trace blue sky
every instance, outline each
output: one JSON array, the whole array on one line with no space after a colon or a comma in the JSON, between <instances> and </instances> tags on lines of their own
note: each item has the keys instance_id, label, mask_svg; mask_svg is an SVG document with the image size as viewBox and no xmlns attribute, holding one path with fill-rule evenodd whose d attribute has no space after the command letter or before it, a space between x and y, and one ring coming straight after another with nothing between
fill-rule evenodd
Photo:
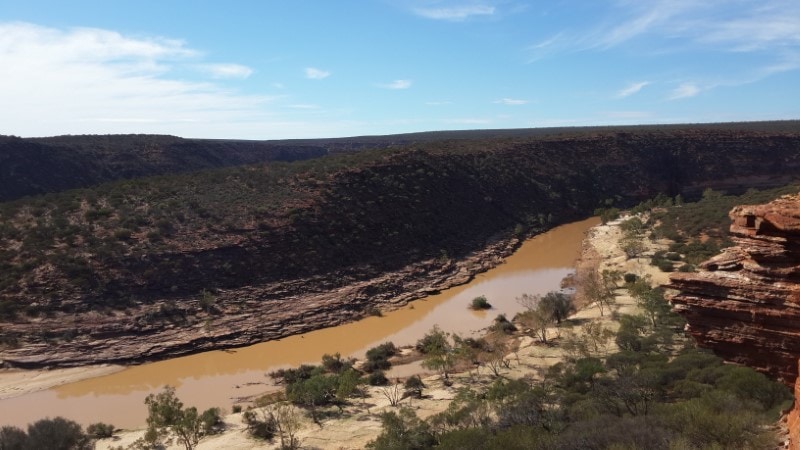
<instances>
[{"instance_id":1,"label":"blue sky","mask_svg":"<svg viewBox=\"0 0 800 450\"><path fill-rule=\"evenodd\" d=\"M458 129L800 119L800 0L604 0L530 2L511 0L420 0L106 1L23 1L0 2L0 134L43 136L62 134L159 133L188 137L263 139L346 136Z\"/></svg>"}]
</instances>

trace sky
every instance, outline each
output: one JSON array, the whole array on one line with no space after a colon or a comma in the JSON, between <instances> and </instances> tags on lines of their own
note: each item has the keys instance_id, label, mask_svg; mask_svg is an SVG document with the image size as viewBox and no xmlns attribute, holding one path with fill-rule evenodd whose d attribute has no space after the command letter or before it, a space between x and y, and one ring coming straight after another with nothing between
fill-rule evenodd
<instances>
[{"instance_id":1,"label":"sky","mask_svg":"<svg viewBox=\"0 0 800 450\"><path fill-rule=\"evenodd\" d=\"M439 130L800 119L800 1L796 0L298 0L222 1L200 0L70 0L0 0L0 134L29 137L68 134L151 133L200 138L272 139L357 136Z\"/></svg>"}]
</instances>

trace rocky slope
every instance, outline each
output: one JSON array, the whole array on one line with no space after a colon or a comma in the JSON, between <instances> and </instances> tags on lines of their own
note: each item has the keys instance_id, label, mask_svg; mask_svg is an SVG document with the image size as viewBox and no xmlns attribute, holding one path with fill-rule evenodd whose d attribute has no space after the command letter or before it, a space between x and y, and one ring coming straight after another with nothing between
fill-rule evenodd
<instances>
[{"instance_id":1,"label":"rocky slope","mask_svg":"<svg viewBox=\"0 0 800 450\"><path fill-rule=\"evenodd\" d=\"M800 129L767 130L691 127L587 131L562 135L497 137L430 142L388 151L369 151L286 164L269 164L125 182L0 204L0 359L21 366L72 365L104 361L131 362L251 343L334 324L366 314L371 307L405 301L423 291L457 283L512 249L516 238L590 215L595 208L613 202L625 205L660 193L695 193L706 188L774 185L795 179L800 171Z\"/></svg>"},{"instance_id":2,"label":"rocky slope","mask_svg":"<svg viewBox=\"0 0 800 450\"><path fill-rule=\"evenodd\" d=\"M729 214L733 222L730 228L734 245L701 265L701 271L696 273L677 273L671 276L669 287L680 291L670 299L676 310L687 319L689 331L700 345L707 347L726 359L750 366L775 377L794 389L797 398L800 393L798 382L798 359L800 355L800 194L783 197L767 204L735 207ZM796 449L800 443L800 410L796 405L789 418L791 438Z\"/></svg>"}]
</instances>

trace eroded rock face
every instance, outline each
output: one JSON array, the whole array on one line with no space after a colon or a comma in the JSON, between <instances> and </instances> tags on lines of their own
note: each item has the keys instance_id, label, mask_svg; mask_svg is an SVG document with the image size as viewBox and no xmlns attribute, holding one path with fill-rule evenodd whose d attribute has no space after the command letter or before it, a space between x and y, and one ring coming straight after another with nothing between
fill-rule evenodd
<instances>
[{"instance_id":1,"label":"eroded rock face","mask_svg":"<svg viewBox=\"0 0 800 450\"><path fill-rule=\"evenodd\" d=\"M798 393L798 359L800 355L800 195L789 195L763 205L737 206L729 214L732 220L731 233L735 245L702 264L699 273L677 273L672 275L669 287L680 291L670 299L675 310L686 318L688 331L701 346L709 348L725 359L752 367L781 381ZM788 419L793 448L799 448L797 439L800 435L800 411L797 404Z\"/></svg>"}]
</instances>

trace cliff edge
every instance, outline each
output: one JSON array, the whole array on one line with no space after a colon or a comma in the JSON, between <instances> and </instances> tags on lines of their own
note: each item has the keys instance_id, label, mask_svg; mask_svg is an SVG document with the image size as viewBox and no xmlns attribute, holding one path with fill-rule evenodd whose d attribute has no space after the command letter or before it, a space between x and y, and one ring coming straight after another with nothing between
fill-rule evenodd
<instances>
[{"instance_id":1,"label":"cliff edge","mask_svg":"<svg viewBox=\"0 0 800 450\"><path fill-rule=\"evenodd\" d=\"M677 273L672 275L668 287L680 291L670 298L675 310L686 318L688 331L701 346L709 348L725 359L749 366L776 378L795 390L796 399L800 394L800 381L798 377L798 359L800 355L800 194L784 196L767 204L736 206L729 214L732 220L731 233L735 246L725 249L718 255L703 263L698 273ZM796 403L788 418L791 448L800 448L800 405Z\"/></svg>"}]
</instances>

